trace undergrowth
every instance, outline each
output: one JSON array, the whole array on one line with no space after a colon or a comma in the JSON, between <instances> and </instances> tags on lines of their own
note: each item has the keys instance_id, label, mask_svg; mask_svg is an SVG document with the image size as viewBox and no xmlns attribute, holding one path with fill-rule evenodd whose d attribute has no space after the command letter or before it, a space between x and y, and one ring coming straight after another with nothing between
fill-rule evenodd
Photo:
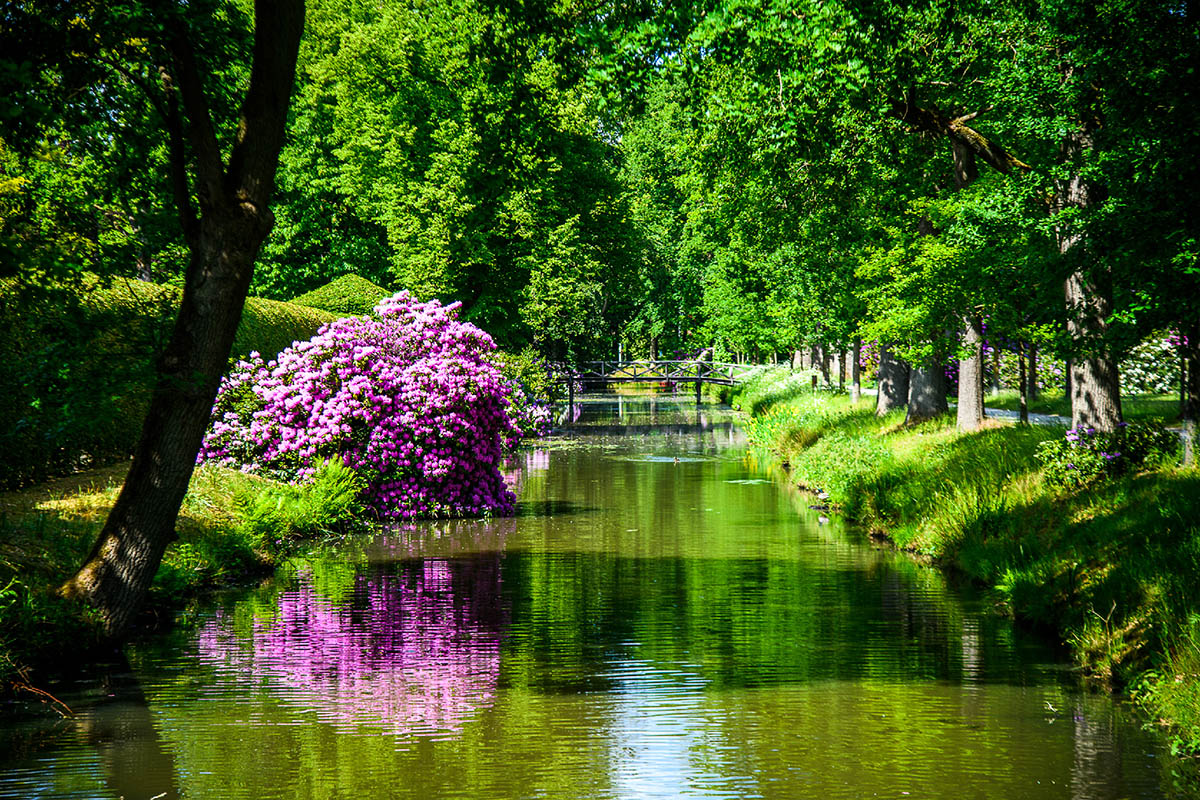
<instances>
[{"instance_id":1,"label":"undergrowth","mask_svg":"<svg viewBox=\"0 0 1200 800\"><path fill-rule=\"evenodd\" d=\"M151 589L143 621L148 626L208 590L250 581L269 574L294 541L339 533L363 524L358 500L363 480L338 461L326 463L305 485L289 485L211 465L197 468L177 520L178 539L168 547ZM55 591L84 562L117 495L124 476L124 467L96 471L94 482L64 481L0 496L0 687L20 688L29 664L50 663L68 647L75 656L101 643L98 625L86 608L59 598Z\"/></svg>"},{"instance_id":2,"label":"undergrowth","mask_svg":"<svg viewBox=\"0 0 1200 800\"><path fill-rule=\"evenodd\" d=\"M1145 461L1123 472L1110 471L1083 485L1066 485L1048 474L1037 453L1066 438L1065 427L992 424L977 433L959 434L950 416L907 427L900 416L875 417L871 398L853 406L846 396L774 389L770 373L729 400L745 410L758 409L747 423L750 441L788 466L794 482L825 495L849 520L965 574L989 589L997 603L1017 617L1060 632L1082 670L1113 687L1131 685L1151 713L1173 725L1179 752L1200 752L1200 489L1200 471L1176 467L1173 446L1149 448Z\"/></svg>"}]
</instances>

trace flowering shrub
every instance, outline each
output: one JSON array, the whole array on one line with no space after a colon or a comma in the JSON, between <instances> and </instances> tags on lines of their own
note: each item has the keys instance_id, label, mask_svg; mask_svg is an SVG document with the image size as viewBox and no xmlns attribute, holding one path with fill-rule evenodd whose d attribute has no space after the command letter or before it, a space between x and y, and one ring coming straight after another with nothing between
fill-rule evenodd
<instances>
[{"instance_id":1,"label":"flowering shrub","mask_svg":"<svg viewBox=\"0 0 1200 800\"><path fill-rule=\"evenodd\" d=\"M456 319L457 304L421 303L402 292L377 304L373 317L342 318L323 326L314 338L283 351L275 361L266 362L256 353L237 363L222 384L198 460L222 463L285 480L306 479L324 462L336 456L366 479L365 503L383 517L403 517L458 514L511 513L515 497L506 488L499 471L503 443L515 441L522 433L507 414L511 388L490 358L495 345L485 331Z\"/></svg>"},{"instance_id":2,"label":"flowering shrub","mask_svg":"<svg viewBox=\"0 0 1200 800\"><path fill-rule=\"evenodd\" d=\"M1038 446L1037 457L1044 469L1045 476L1051 484L1068 488L1078 488L1106 478L1114 477L1141 465L1149 458L1173 452L1179 443L1177 435L1155 423L1121 424L1117 431L1109 433L1097 431L1093 428L1068 429L1063 439L1045 441Z\"/></svg>"},{"instance_id":3,"label":"flowering shrub","mask_svg":"<svg viewBox=\"0 0 1200 800\"><path fill-rule=\"evenodd\" d=\"M1148 337L1124 355L1120 363L1119 372L1122 393L1138 393L1163 394L1171 392L1178 386L1180 374L1179 348L1183 338L1176 333L1166 333Z\"/></svg>"}]
</instances>

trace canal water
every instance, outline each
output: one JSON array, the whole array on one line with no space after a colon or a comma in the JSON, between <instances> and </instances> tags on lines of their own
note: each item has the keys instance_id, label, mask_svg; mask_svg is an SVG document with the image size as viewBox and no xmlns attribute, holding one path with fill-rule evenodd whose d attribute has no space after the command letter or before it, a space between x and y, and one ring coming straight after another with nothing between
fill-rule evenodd
<instances>
[{"instance_id":1,"label":"canal water","mask_svg":"<svg viewBox=\"0 0 1200 800\"><path fill-rule=\"evenodd\" d=\"M172 633L135 646L124 664L52 689L78 711L76 719L17 718L0 731L0 798L422 798L1071 798L1079 800L1171 797L1164 744L1110 696L1083 691L1058 650L996 616L983 599L950 584L942 573L870 543L755 466L727 410L663 398L606 398L577 404L573 430L516 455L507 477L521 498L515 518L417 523L296 558L265 586L227 596L196 612Z\"/></svg>"}]
</instances>

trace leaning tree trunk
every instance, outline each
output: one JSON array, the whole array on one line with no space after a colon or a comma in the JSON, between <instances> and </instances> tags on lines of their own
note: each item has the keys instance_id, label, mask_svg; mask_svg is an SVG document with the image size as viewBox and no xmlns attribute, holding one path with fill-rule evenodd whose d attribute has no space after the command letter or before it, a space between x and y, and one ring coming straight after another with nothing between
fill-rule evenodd
<instances>
[{"instance_id":1,"label":"leaning tree trunk","mask_svg":"<svg viewBox=\"0 0 1200 800\"><path fill-rule=\"evenodd\" d=\"M156 385L127 479L85 564L60 590L64 596L83 599L95 607L109 637L123 634L140 607L168 544L175 538L175 524L239 322L255 258L272 225L269 202L284 131L304 16L304 0L258 0L255 8L256 28L251 76L228 166L222 163L219 143L211 124L200 70L185 29L172 30L170 44L174 74L165 82L171 112L168 117L177 204L191 252L181 304L170 342L158 365ZM200 200L200 218L193 217L181 142L182 120L178 115L179 99L186 110L195 163L196 195Z\"/></svg>"},{"instance_id":2,"label":"leaning tree trunk","mask_svg":"<svg viewBox=\"0 0 1200 800\"><path fill-rule=\"evenodd\" d=\"M964 320L964 332L963 346L968 352L968 357L959 361L959 379L957 417L957 428L961 431L975 431L981 427L984 419L984 384L983 375L984 369L982 323L978 315L968 315Z\"/></svg>"},{"instance_id":3,"label":"leaning tree trunk","mask_svg":"<svg viewBox=\"0 0 1200 800\"><path fill-rule=\"evenodd\" d=\"M895 357L885 344L879 343L880 360L878 372L878 388L876 408L876 416L883 416L895 410L905 407L908 399L910 369L907 363Z\"/></svg>"},{"instance_id":4,"label":"leaning tree trunk","mask_svg":"<svg viewBox=\"0 0 1200 800\"><path fill-rule=\"evenodd\" d=\"M1117 360L1106 340L1108 322L1113 310L1111 271L1096 261L1096 253L1090 252L1082 230L1068 223L1057 225L1056 236L1059 253L1070 263L1071 269L1064 286L1068 335L1072 349L1070 384L1072 427L1114 432L1121 422L1121 410ZM1054 200L1055 210L1086 209L1098 205L1103 196L1100 188L1082 176L1077 166L1071 177L1058 182ZM1064 155L1070 160L1077 160L1091 147L1091 135L1085 129L1068 134L1064 142Z\"/></svg>"},{"instance_id":5,"label":"leaning tree trunk","mask_svg":"<svg viewBox=\"0 0 1200 800\"><path fill-rule=\"evenodd\" d=\"M948 411L945 371L943 367L936 363L931 367L912 366L909 382L908 406L905 423L912 424L936 417Z\"/></svg>"}]
</instances>

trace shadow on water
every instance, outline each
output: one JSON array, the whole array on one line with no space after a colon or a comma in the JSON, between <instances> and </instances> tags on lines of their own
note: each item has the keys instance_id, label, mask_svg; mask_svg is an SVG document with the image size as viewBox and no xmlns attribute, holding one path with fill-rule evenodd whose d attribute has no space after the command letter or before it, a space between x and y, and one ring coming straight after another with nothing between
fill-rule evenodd
<instances>
[{"instance_id":1,"label":"shadow on water","mask_svg":"<svg viewBox=\"0 0 1200 800\"><path fill-rule=\"evenodd\" d=\"M100 797L175 800L180 797L175 760L158 729L143 686L124 656L118 656L116 662L91 664L88 676L78 675L66 678L56 692L67 701L60 706L74 715L53 719L43 714L7 720L0 741L0 798L89 798ZM55 770L64 761L95 764L89 776L64 781Z\"/></svg>"},{"instance_id":2,"label":"shadow on water","mask_svg":"<svg viewBox=\"0 0 1200 800\"><path fill-rule=\"evenodd\" d=\"M101 687L105 698L79 713L77 723L83 738L95 751L103 770L106 785L115 796L122 798L146 797L156 800L174 800L180 796L175 779L176 770L174 760L162 742L140 682L128 664L124 663L102 678Z\"/></svg>"},{"instance_id":3,"label":"shadow on water","mask_svg":"<svg viewBox=\"0 0 1200 800\"><path fill-rule=\"evenodd\" d=\"M517 503L514 518L528 518L575 515L598 513L601 509L565 500L548 499L533 501L522 501Z\"/></svg>"}]
</instances>

